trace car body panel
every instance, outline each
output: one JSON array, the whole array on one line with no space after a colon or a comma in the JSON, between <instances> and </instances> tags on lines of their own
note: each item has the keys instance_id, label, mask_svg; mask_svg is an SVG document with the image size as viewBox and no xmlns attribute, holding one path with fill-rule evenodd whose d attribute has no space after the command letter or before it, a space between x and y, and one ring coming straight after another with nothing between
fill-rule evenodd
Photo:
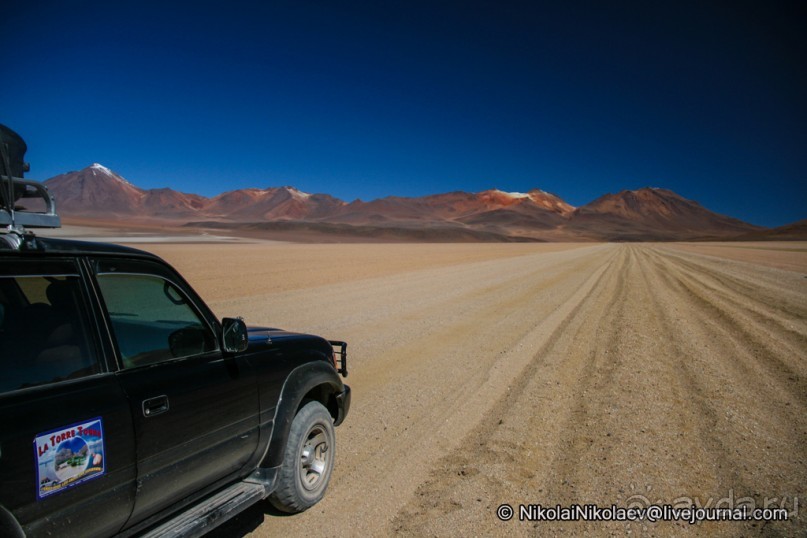
<instances>
[{"instance_id":1,"label":"car body panel","mask_svg":"<svg viewBox=\"0 0 807 538\"><path fill-rule=\"evenodd\" d=\"M152 254L122 246L28 237L17 250L0 250L0 277L35 264L66 267L79 280L91 344L98 361L96 373L75 379L59 380L28 388L0 390L0 418L5 426L0 431L0 507L6 519L10 517L29 535L100 536L138 533L172 517L178 511L203 500L205 496L242 480L264 477L269 493L294 414L306 398L319 399L339 423L350 406L350 393L335 370L332 345L320 337L262 327L250 328L247 350L234 354L221 352L221 323L186 281L171 266ZM97 275L109 271L155 275L174 284L216 337L214 351L126 369ZM38 497L36 441L72 425L97 419L103 424L103 472L42 498ZM149 416L145 412L151 404L157 412Z\"/></svg>"}]
</instances>

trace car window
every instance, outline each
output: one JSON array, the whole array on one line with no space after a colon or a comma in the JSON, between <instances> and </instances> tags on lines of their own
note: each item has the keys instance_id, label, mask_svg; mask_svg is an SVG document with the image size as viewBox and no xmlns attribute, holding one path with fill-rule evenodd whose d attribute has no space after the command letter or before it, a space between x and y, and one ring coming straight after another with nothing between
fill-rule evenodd
<instances>
[{"instance_id":1,"label":"car window","mask_svg":"<svg viewBox=\"0 0 807 538\"><path fill-rule=\"evenodd\" d=\"M4 274L0 276L0 369L0 393L89 375L100 372L98 358L90 336L87 310L82 296L81 281L78 275Z\"/></svg>"},{"instance_id":2,"label":"car window","mask_svg":"<svg viewBox=\"0 0 807 538\"><path fill-rule=\"evenodd\" d=\"M137 367L174 359L193 356L216 350L217 346L216 339L209 327L194 309L185 295L177 286L163 278L151 275L114 273L98 274L98 282L107 310L124 368Z\"/></svg>"}]
</instances>

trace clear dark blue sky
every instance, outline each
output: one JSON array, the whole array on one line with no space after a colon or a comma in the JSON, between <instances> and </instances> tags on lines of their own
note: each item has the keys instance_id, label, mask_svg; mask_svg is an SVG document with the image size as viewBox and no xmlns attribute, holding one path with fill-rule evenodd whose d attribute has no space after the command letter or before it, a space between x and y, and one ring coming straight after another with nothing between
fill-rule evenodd
<instances>
[{"instance_id":1,"label":"clear dark blue sky","mask_svg":"<svg viewBox=\"0 0 807 538\"><path fill-rule=\"evenodd\" d=\"M167 186L208 196L233 188L293 185L307 192L326 192L347 200L395 195L416 196L454 190L478 191L494 187L514 192L541 187L579 206L604 193L645 186L667 187L714 210L769 227L807 217L807 62L805 2L518 2L364 1L300 0L284 2L56 1L5 0L0 18L3 70L0 85L0 122L18 131L29 144L30 177L42 179L99 161L143 188Z\"/></svg>"}]
</instances>

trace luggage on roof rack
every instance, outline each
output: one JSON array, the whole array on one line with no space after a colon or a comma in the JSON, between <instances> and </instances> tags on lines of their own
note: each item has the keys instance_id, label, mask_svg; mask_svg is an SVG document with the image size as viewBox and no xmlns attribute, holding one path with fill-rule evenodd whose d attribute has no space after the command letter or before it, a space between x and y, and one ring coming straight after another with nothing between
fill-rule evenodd
<instances>
[{"instance_id":1,"label":"luggage on roof rack","mask_svg":"<svg viewBox=\"0 0 807 538\"><path fill-rule=\"evenodd\" d=\"M30 167L23 161L27 147L23 139L15 132L0 123L0 226L7 227L7 231L19 231L18 227L41 228L57 228L61 226L60 218L57 213L54 199L42 183L23 179L23 175Z\"/></svg>"}]
</instances>

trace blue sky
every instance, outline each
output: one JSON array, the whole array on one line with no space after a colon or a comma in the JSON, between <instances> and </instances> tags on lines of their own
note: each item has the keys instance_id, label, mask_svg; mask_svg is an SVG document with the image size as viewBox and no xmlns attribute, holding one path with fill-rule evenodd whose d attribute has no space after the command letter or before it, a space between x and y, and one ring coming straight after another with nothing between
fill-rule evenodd
<instances>
[{"instance_id":1,"label":"blue sky","mask_svg":"<svg viewBox=\"0 0 807 538\"><path fill-rule=\"evenodd\" d=\"M0 20L0 34L6 67L0 88L1 120L28 141L32 178L43 179L99 161L143 188L164 187L210 195L235 188L292 185L308 192L325 192L349 201L393 195L414 196L457 190L547 190L578 206L606 193L646 186L667 187L710 208L753 223L776 226L807 217L807 85L804 8L800 2L477 2L405 1L341 2L313 0L274 2L89 2L9 1Z\"/></svg>"}]
</instances>

